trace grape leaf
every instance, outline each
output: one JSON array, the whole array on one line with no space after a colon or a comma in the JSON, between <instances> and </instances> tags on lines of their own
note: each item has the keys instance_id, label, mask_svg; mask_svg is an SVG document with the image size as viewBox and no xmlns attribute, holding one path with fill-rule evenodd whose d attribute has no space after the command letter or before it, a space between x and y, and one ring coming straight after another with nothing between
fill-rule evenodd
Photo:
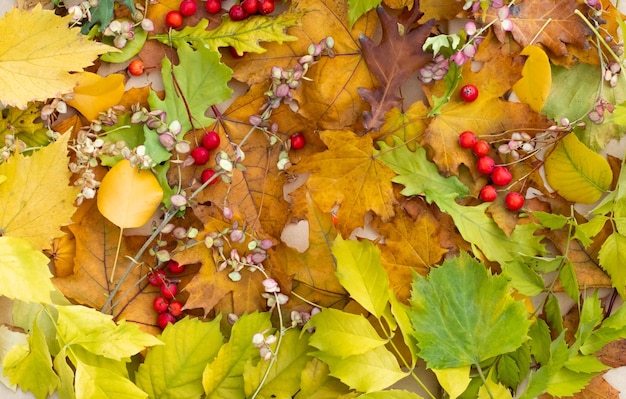
<instances>
[{"instance_id":1,"label":"grape leaf","mask_svg":"<svg viewBox=\"0 0 626 399\"><path fill-rule=\"evenodd\" d=\"M190 398L199 397L203 394L202 381L202 373L207 363L215 357L223 342L223 338L220 328L221 316L217 316L213 321L203 322L197 319L185 318L172 325L168 325L160 337L165 345L152 348L148 351L145 360L140 366L136 376L137 386L145 391L151 399L166 397L171 398ZM173 351L177 356L172 356Z\"/></svg>"},{"instance_id":2,"label":"grape leaf","mask_svg":"<svg viewBox=\"0 0 626 399\"><path fill-rule=\"evenodd\" d=\"M70 134L64 134L55 142L27 157L21 154L14 155L7 161L0 164L0 175L6 176L7 180L0 185L0 234L27 239L38 249L49 248L52 239L63 234L59 227L68 224L76 208L72 205L79 189L69 186L71 172L67 169L67 145Z\"/></svg>"},{"instance_id":3,"label":"grape leaf","mask_svg":"<svg viewBox=\"0 0 626 399\"><path fill-rule=\"evenodd\" d=\"M67 28L71 21L71 15L59 17L51 10L43 10L40 4L33 9L26 11L13 8L0 19L0 33L5 39L0 46L0 73L3 78L0 84L0 102L7 106L15 106L25 110L29 101L43 100L71 91L78 78L69 72L77 72L90 65L98 55L111 50L111 47L91 41L81 35L78 28Z\"/></svg>"},{"instance_id":4,"label":"grape leaf","mask_svg":"<svg viewBox=\"0 0 626 399\"><path fill-rule=\"evenodd\" d=\"M381 265L380 250L370 241L343 240L341 236L337 236L333 244L332 251L337 263L336 272L340 283L349 292L351 297L377 318L381 317L387 305L389 299L388 295L389 279L387 274Z\"/></svg>"},{"instance_id":5,"label":"grape leaf","mask_svg":"<svg viewBox=\"0 0 626 399\"><path fill-rule=\"evenodd\" d=\"M385 123L384 116L391 109L400 105L402 100L400 92L400 88L409 77L432 59L432 54L423 51L422 47L436 21L430 20L423 24L414 25L423 15L416 5L411 11L406 11L397 17L393 17L382 7L377 8L378 15L382 26L382 39L376 46L371 39L364 35L359 38L361 45L364 59L369 69L377 79L379 86L374 90L363 88L358 89L359 96L370 104L371 110L364 113L364 127L369 130L378 129Z\"/></svg>"},{"instance_id":6,"label":"grape leaf","mask_svg":"<svg viewBox=\"0 0 626 399\"><path fill-rule=\"evenodd\" d=\"M471 258L466 253L461 256L445 261L441 267L432 270L427 277L416 276L413 284L410 315L420 350L420 355L427 363L428 367L437 368L458 367L475 364L498 355L514 351L526 340L530 324L524 304L513 299L510 294L510 287L506 278L498 275L491 275L483 265Z\"/></svg>"}]
</instances>

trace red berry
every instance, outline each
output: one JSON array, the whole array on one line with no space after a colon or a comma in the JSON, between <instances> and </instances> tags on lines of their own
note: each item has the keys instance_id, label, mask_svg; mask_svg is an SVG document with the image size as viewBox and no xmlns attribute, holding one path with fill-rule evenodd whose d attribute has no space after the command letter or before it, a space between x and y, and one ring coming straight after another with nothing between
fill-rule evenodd
<instances>
[{"instance_id":1,"label":"red berry","mask_svg":"<svg viewBox=\"0 0 626 399\"><path fill-rule=\"evenodd\" d=\"M206 11L210 14L215 14L219 13L222 9L221 1L219 0L208 0L205 5L206 9Z\"/></svg>"},{"instance_id":2,"label":"red berry","mask_svg":"<svg viewBox=\"0 0 626 399\"><path fill-rule=\"evenodd\" d=\"M504 186L510 183L512 179L512 175L510 171L505 166L499 166L494 168L491 174L491 179L494 184L500 186Z\"/></svg>"},{"instance_id":3,"label":"red berry","mask_svg":"<svg viewBox=\"0 0 626 399\"><path fill-rule=\"evenodd\" d=\"M201 174L201 181L203 184L205 183L213 177L216 173L217 172L213 169L205 169ZM209 183L209 185L212 185L217 183L218 179L216 178Z\"/></svg>"},{"instance_id":4,"label":"red berry","mask_svg":"<svg viewBox=\"0 0 626 399\"><path fill-rule=\"evenodd\" d=\"M202 165L206 164L209 160L210 156L209 150L203 147L195 147L191 152L191 156L194 160L195 165Z\"/></svg>"},{"instance_id":5,"label":"red berry","mask_svg":"<svg viewBox=\"0 0 626 399\"><path fill-rule=\"evenodd\" d=\"M471 131L463 131L459 136L459 144L462 148L469 149L473 147L477 140L476 135Z\"/></svg>"},{"instance_id":6,"label":"red berry","mask_svg":"<svg viewBox=\"0 0 626 399\"><path fill-rule=\"evenodd\" d=\"M244 0L241 2L241 6L245 12L251 15L256 14L258 11L259 0Z\"/></svg>"},{"instance_id":7,"label":"red berry","mask_svg":"<svg viewBox=\"0 0 626 399\"><path fill-rule=\"evenodd\" d=\"M174 260L170 260L167 264L167 267L170 272L174 274L179 274L185 271L185 265L182 265L178 262Z\"/></svg>"},{"instance_id":8,"label":"red berry","mask_svg":"<svg viewBox=\"0 0 626 399\"><path fill-rule=\"evenodd\" d=\"M166 280L166 276L164 272L161 270L156 270L158 271L153 271L149 272L147 276L149 284L153 286L162 286Z\"/></svg>"},{"instance_id":9,"label":"red berry","mask_svg":"<svg viewBox=\"0 0 626 399\"><path fill-rule=\"evenodd\" d=\"M167 13L165 19L166 24L170 27L176 29L182 26L183 20L182 14L178 11L176 10L172 10Z\"/></svg>"},{"instance_id":10,"label":"red berry","mask_svg":"<svg viewBox=\"0 0 626 399\"><path fill-rule=\"evenodd\" d=\"M181 315L182 313L183 304L182 303L177 301L174 301L169 304L169 312L172 316L177 317Z\"/></svg>"},{"instance_id":11,"label":"red berry","mask_svg":"<svg viewBox=\"0 0 626 399\"><path fill-rule=\"evenodd\" d=\"M462 99L467 102L472 102L476 100L478 96L478 89L475 85L469 84L462 87L461 90L460 94Z\"/></svg>"},{"instance_id":12,"label":"red berry","mask_svg":"<svg viewBox=\"0 0 626 399\"><path fill-rule=\"evenodd\" d=\"M479 194L480 198L484 201L486 202L490 202L494 201L497 197L497 192L495 188L491 185L485 185L481 190Z\"/></svg>"},{"instance_id":13,"label":"red berry","mask_svg":"<svg viewBox=\"0 0 626 399\"><path fill-rule=\"evenodd\" d=\"M195 1L196 0L183 0L180 5L179 7L180 13L184 16L191 16L195 14L197 10L197 5Z\"/></svg>"},{"instance_id":14,"label":"red berry","mask_svg":"<svg viewBox=\"0 0 626 399\"><path fill-rule=\"evenodd\" d=\"M134 76L139 76L143 74L144 70L144 64L142 60L140 59L134 59L129 64L127 69L129 73L130 74Z\"/></svg>"},{"instance_id":15,"label":"red berry","mask_svg":"<svg viewBox=\"0 0 626 399\"><path fill-rule=\"evenodd\" d=\"M484 174L489 174L493 171L495 167L495 163L494 159L489 156L483 156L478 159L476 164L477 166L478 171Z\"/></svg>"},{"instance_id":16,"label":"red berry","mask_svg":"<svg viewBox=\"0 0 626 399\"><path fill-rule=\"evenodd\" d=\"M291 148L295 150L302 149L306 144L306 139L302 133L294 133L290 138L291 144Z\"/></svg>"},{"instance_id":17,"label":"red berry","mask_svg":"<svg viewBox=\"0 0 626 399\"><path fill-rule=\"evenodd\" d=\"M479 157L485 156L489 154L491 148L488 142L484 140L478 140L472 147L473 154Z\"/></svg>"},{"instance_id":18,"label":"red berry","mask_svg":"<svg viewBox=\"0 0 626 399\"><path fill-rule=\"evenodd\" d=\"M516 211L522 208L524 204L525 200L523 196L518 192L509 192L505 198L505 203L507 208L512 211Z\"/></svg>"},{"instance_id":19,"label":"red berry","mask_svg":"<svg viewBox=\"0 0 626 399\"><path fill-rule=\"evenodd\" d=\"M169 299L174 298L177 293L177 283L171 281L167 281L159 288L161 289L161 293L164 298Z\"/></svg>"},{"instance_id":20,"label":"red berry","mask_svg":"<svg viewBox=\"0 0 626 399\"><path fill-rule=\"evenodd\" d=\"M174 324L176 321L175 317L169 313L167 312L163 312L165 313L160 313L158 316L157 322L159 326L161 329L165 329L168 324Z\"/></svg>"},{"instance_id":21,"label":"red berry","mask_svg":"<svg viewBox=\"0 0 626 399\"><path fill-rule=\"evenodd\" d=\"M229 9L229 16L232 21L240 21L245 19L249 16L241 6L242 5L234 5Z\"/></svg>"},{"instance_id":22,"label":"red berry","mask_svg":"<svg viewBox=\"0 0 626 399\"><path fill-rule=\"evenodd\" d=\"M167 311L169 306L169 302L168 300L164 298L159 296L154 299L153 304L153 308L159 313L161 313Z\"/></svg>"},{"instance_id":23,"label":"red berry","mask_svg":"<svg viewBox=\"0 0 626 399\"><path fill-rule=\"evenodd\" d=\"M209 150L212 150L218 148L220 144L220 138L217 132L213 131L209 131L203 136L202 141L202 146Z\"/></svg>"},{"instance_id":24,"label":"red berry","mask_svg":"<svg viewBox=\"0 0 626 399\"><path fill-rule=\"evenodd\" d=\"M261 0L258 6L259 12L262 15L267 15L273 12L275 8L274 1L272 0Z\"/></svg>"}]
</instances>

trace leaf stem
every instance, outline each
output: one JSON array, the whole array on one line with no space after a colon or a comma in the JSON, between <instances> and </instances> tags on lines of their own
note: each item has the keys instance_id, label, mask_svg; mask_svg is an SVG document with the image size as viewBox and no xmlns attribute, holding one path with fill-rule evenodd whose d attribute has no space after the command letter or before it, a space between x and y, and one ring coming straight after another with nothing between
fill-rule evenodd
<instances>
[{"instance_id":1,"label":"leaf stem","mask_svg":"<svg viewBox=\"0 0 626 399\"><path fill-rule=\"evenodd\" d=\"M114 263L112 269L109 281L112 285L119 257L121 245L124 227L120 227L120 234L119 234Z\"/></svg>"},{"instance_id":2,"label":"leaf stem","mask_svg":"<svg viewBox=\"0 0 626 399\"><path fill-rule=\"evenodd\" d=\"M585 23L593 32L600 42L605 48L609 54L613 57L616 62L621 63L620 59L615 53L612 49L601 36L597 29L593 26L585 16L578 9L574 9L574 13L580 17Z\"/></svg>"},{"instance_id":3,"label":"leaf stem","mask_svg":"<svg viewBox=\"0 0 626 399\"><path fill-rule=\"evenodd\" d=\"M479 363L476 363L475 365L488 395L489 395L489 398L494 399L493 393L491 391L488 385L482 369Z\"/></svg>"}]
</instances>

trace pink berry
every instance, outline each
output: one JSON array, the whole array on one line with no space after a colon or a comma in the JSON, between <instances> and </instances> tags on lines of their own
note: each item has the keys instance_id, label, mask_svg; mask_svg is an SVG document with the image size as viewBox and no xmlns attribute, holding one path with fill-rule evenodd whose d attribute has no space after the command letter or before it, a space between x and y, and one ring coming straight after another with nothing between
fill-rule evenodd
<instances>
[{"instance_id":1,"label":"pink berry","mask_svg":"<svg viewBox=\"0 0 626 399\"><path fill-rule=\"evenodd\" d=\"M191 156L194 160L195 165L202 165L206 164L209 160L210 159L210 155L209 150L203 147L195 147L191 152Z\"/></svg>"}]
</instances>

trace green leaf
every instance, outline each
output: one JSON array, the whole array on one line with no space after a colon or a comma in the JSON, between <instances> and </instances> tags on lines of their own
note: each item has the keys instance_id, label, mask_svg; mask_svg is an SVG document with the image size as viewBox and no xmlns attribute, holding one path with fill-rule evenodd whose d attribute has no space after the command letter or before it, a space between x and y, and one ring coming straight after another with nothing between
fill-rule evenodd
<instances>
[{"instance_id":1,"label":"green leaf","mask_svg":"<svg viewBox=\"0 0 626 399\"><path fill-rule=\"evenodd\" d=\"M202 373L207 363L214 358L223 342L223 338L220 328L221 317L219 316L209 322L203 322L196 319L185 318L172 325L168 325L159 338L165 345L151 348L147 353L144 363L140 366L136 376L136 384L143 390L148 393L150 398L198 398L203 394L202 379Z\"/></svg>"},{"instance_id":2,"label":"green leaf","mask_svg":"<svg viewBox=\"0 0 626 399\"><path fill-rule=\"evenodd\" d=\"M76 365L76 375L75 380L76 394L76 399L143 399L149 396L140 389L127 378L108 369L92 366L79 361Z\"/></svg>"},{"instance_id":3,"label":"green leaf","mask_svg":"<svg viewBox=\"0 0 626 399\"><path fill-rule=\"evenodd\" d=\"M553 295L550 295L546 301L544 306L544 310L547 323L556 333L560 334L563 330L563 321L561 313L561 310L558 299Z\"/></svg>"},{"instance_id":4,"label":"green leaf","mask_svg":"<svg viewBox=\"0 0 626 399\"><path fill-rule=\"evenodd\" d=\"M379 248L368 240L361 241L345 240L339 234L332 245L332 253L336 260L336 274L340 283L348 292L352 298L377 318L381 317L387 305L389 298L389 281L387 273L381 264L381 257Z\"/></svg>"},{"instance_id":5,"label":"green leaf","mask_svg":"<svg viewBox=\"0 0 626 399\"><path fill-rule=\"evenodd\" d=\"M612 181L612 171L606 159L588 148L573 134L567 134L556 146L545 161L545 170L548 183L562 196L569 201L589 204L598 200L608 189Z\"/></svg>"},{"instance_id":6,"label":"green leaf","mask_svg":"<svg viewBox=\"0 0 626 399\"><path fill-rule=\"evenodd\" d=\"M227 18L223 19L215 29L207 30L209 22L206 18L201 20L194 26L187 26L181 30L153 36L158 40L167 45L172 44L178 48L186 46L190 42L194 48L205 48L216 51L221 47L233 47L241 56L244 52L251 53L263 53L267 51L259 42L275 42L279 44L297 40L297 37L284 33L288 28L299 25L303 13L286 12L276 16L257 16L240 21L233 21Z\"/></svg>"},{"instance_id":7,"label":"green leaf","mask_svg":"<svg viewBox=\"0 0 626 399\"><path fill-rule=\"evenodd\" d=\"M592 354L603 348L606 344L626 337L626 307L621 306L617 311L604 320L600 327L592 331L591 335L585 341L580 348L580 352L585 355Z\"/></svg>"},{"instance_id":8,"label":"green leaf","mask_svg":"<svg viewBox=\"0 0 626 399\"><path fill-rule=\"evenodd\" d=\"M349 392L349 388L337 379L329 375L328 365L316 358L308 362L301 375L301 389L294 399L336 399Z\"/></svg>"},{"instance_id":9,"label":"green leaf","mask_svg":"<svg viewBox=\"0 0 626 399\"><path fill-rule=\"evenodd\" d=\"M381 338L369 322L364 316L345 312L331 308L325 308L319 313L313 316L306 327L315 327L315 333L311 336L309 344L323 352L339 358L344 358L355 355L359 355L386 344L387 340Z\"/></svg>"},{"instance_id":10,"label":"green leaf","mask_svg":"<svg viewBox=\"0 0 626 399\"><path fill-rule=\"evenodd\" d=\"M97 7L90 7L91 19L83 25L82 30L83 34L87 34L93 26L99 26L99 30L102 31L108 26L113 19L114 15L114 10L115 0L99 0ZM123 0L122 3L134 13L135 9L133 0Z\"/></svg>"},{"instance_id":11,"label":"green leaf","mask_svg":"<svg viewBox=\"0 0 626 399\"><path fill-rule=\"evenodd\" d=\"M289 330L284 333L276 360L272 365L269 373L266 379L262 382L264 376L267 370L270 365L270 361L260 361L254 366L250 360L246 363L243 375L246 397L251 397L252 395L262 383L262 388L259 392L260 397L271 398L291 398L299 391L302 372L311 358L307 353L309 349L307 334L300 334L300 330Z\"/></svg>"},{"instance_id":12,"label":"green leaf","mask_svg":"<svg viewBox=\"0 0 626 399\"><path fill-rule=\"evenodd\" d=\"M189 119L189 113L193 119L193 124L196 128L209 126L214 120L204 115L209 106L225 101L230 98L232 91L227 85L232 75L232 70L220 62L220 56L218 52L201 46L195 51L188 45L180 45L177 50L180 63L174 67L166 56L162 62L162 71L165 94L165 99L161 100L154 91L151 92L148 101L151 109L160 109L167 112L167 124L177 119L182 125L181 136L192 129L192 123Z\"/></svg>"},{"instance_id":13,"label":"green leaf","mask_svg":"<svg viewBox=\"0 0 626 399\"><path fill-rule=\"evenodd\" d=\"M369 11L381 4L381 0L348 0L349 9L348 12L348 19L351 28L358 19Z\"/></svg>"},{"instance_id":14,"label":"green leaf","mask_svg":"<svg viewBox=\"0 0 626 399\"><path fill-rule=\"evenodd\" d=\"M564 367L572 371L582 373L599 373L606 370L610 368L610 367L604 364L596 357L592 355L577 355L570 358L565 362Z\"/></svg>"},{"instance_id":15,"label":"green leaf","mask_svg":"<svg viewBox=\"0 0 626 399\"><path fill-rule=\"evenodd\" d=\"M23 390L32 392L37 399L44 399L55 390L59 383L59 379L52 369L52 360L44 335L35 323L29 335L28 335L26 344L14 346L10 352L4 357L3 361L4 373L10 379L10 383L19 385Z\"/></svg>"},{"instance_id":16,"label":"green leaf","mask_svg":"<svg viewBox=\"0 0 626 399\"><path fill-rule=\"evenodd\" d=\"M245 396L243 380L243 373L245 364L249 360L255 361L259 359L259 350L252 344L252 335L271 329L270 316L268 312L263 313L255 313L242 315L234 325L232 329L230 340L220 348L217 356L211 363L207 364L202 374L202 385L207 398L220 399L238 399Z\"/></svg>"},{"instance_id":17,"label":"green leaf","mask_svg":"<svg viewBox=\"0 0 626 399\"><path fill-rule=\"evenodd\" d=\"M24 142L28 148L35 148L41 146L47 146L50 142L47 133L48 129L43 124L40 119L41 115L40 103L30 103L26 109L22 110L16 107L8 107L2 110L0 120L0 143L4 143L5 138L7 134L15 135L16 138Z\"/></svg>"},{"instance_id":18,"label":"green leaf","mask_svg":"<svg viewBox=\"0 0 626 399\"><path fill-rule=\"evenodd\" d=\"M0 325L0 359L4 359L7 354L11 351L13 347L27 345L27 334L11 330L4 325ZM4 374L4 368L0 362L0 382L14 391L17 387L10 383L10 379Z\"/></svg>"},{"instance_id":19,"label":"green leaf","mask_svg":"<svg viewBox=\"0 0 626 399\"><path fill-rule=\"evenodd\" d=\"M596 327L601 323L604 317L603 309L600 301L598 297L598 293L596 290L593 295L586 298L583 303L579 318L578 328L575 334L577 347L579 346L587 340L593 332Z\"/></svg>"},{"instance_id":20,"label":"green leaf","mask_svg":"<svg viewBox=\"0 0 626 399\"><path fill-rule=\"evenodd\" d=\"M386 390L384 391L367 393L359 396L359 398L364 399L423 399L423 397L413 392L402 390Z\"/></svg>"},{"instance_id":21,"label":"green leaf","mask_svg":"<svg viewBox=\"0 0 626 399\"><path fill-rule=\"evenodd\" d=\"M102 134L98 136L103 139L106 143L115 143L123 140L130 149L133 149L142 144L144 144L144 124L134 124L130 122L131 114L132 113L128 112L118 117L118 122L112 126L102 126ZM124 159L121 154L114 157L102 155L100 157L102 165L109 166L113 166L123 159ZM160 161L154 161L160 164Z\"/></svg>"},{"instance_id":22,"label":"green leaf","mask_svg":"<svg viewBox=\"0 0 626 399\"><path fill-rule=\"evenodd\" d=\"M54 359L53 362L54 369L58 376L60 381L57 393L61 399L75 399L74 378L75 376L74 371L67 362L66 348L63 348Z\"/></svg>"},{"instance_id":23,"label":"green leaf","mask_svg":"<svg viewBox=\"0 0 626 399\"><path fill-rule=\"evenodd\" d=\"M325 352L314 352L313 355L328 364L331 375L336 377L351 388L363 392L370 392L382 390L392 385L401 379L407 376L400 368L395 356L383 346L378 347L362 354L348 357L344 359Z\"/></svg>"},{"instance_id":24,"label":"green leaf","mask_svg":"<svg viewBox=\"0 0 626 399\"><path fill-rule=\"evenodd\" d=\"M48 266L49 260L42 252L35 249L29 241L21 238L5 236L0 236L0 263L3 269L3 277L0 281L0 295L13 299L18 299L26 302L45 303L51 303L51 292L57 290L50 280L52 276Z\"/></svg>"},{"instance_id":25,"label":"green leaf","mask_svg":"<svg viewBox=\"0 0 626 399\"><path fill-rule=\"evenodd\" d=\"M148 33L139 26L134 26L134 36L132 40L128 41L121 51L112 52L108 52L101 55L100 60L111 63L122 63L128 61L140 52L144 45L147 39ZM109 36L103 36L103 43L113 46L113 39Z\"/></svg>"},{"instance_id":26,"label":"green leaf","mask_svg":"<svg viewBox=\"0 0 626 399\"><path fill-rule=\"evenodd\" d=\"M471 382L470 372L472 367L468 364L467 366L439 369L433 369L438 381L441 386L450 397L450 399L455 399L466 391L467 388Z\"/></svg>"},{"instance_id":27,"label":"green leaf","mask_svg":"<svg viewBox=\"0 0 626 399\"><path fill-rule=\"evenodd\" d=\"M569 220L569 218L565 216L557 214L538 211L533 211L532 215L537 218L542 225L549 228L553 230L559 229L566 225Z\"/></svg>"},{"instance_id":28,"label":"green leaf","mask_svg":"<svg viewBox=\"0 0 626 399\"><path fill-rule=\"evenodd\" d=\"M505 276L510 279L512 286L521 293L528 296L533 296L537 295L543 291L545 287L545 283L542 277L525 264L517 261L512 261L508 262L503 262L501 265Z\"/></svg>"},{"instance_id":29,"label":"green leaf","mask_svg":"<svg viewBox=\"0 0 626 399\"><path fill-rule=\"evenodd\" d=\"M584 117L592 107L597 96L597 92L600 81L601 72L598 66L584 63L579 63L570 68L552 65L551 69L552 73L552 81L550 93L546 102L541 112L552 119L559 119L565 117L572 121Z\"/></svg>"},{"instance_id":30,"label":"green leaf","mask_svg":"<svg viewBox=\"0 0 626 399\"><path fill-rule=\"evenodd\" d=\"M555 374L551 375L546 390L549 394L559 397L567 397L581 391L598 373L578 373L565 368L560 368Z\"/></svg>"},{"instance_id":31,"label":"green leaf","mask_svg":"<svg viewBox=\"0 0 626 399\"><path fill-rule=\"evenodd\" d=\"M441 113L441 109L449 102L452 95L462 80L462 67L453 62L449 64L449 69L443 79L445 86L445 90L442 97L432 96L433 105L427 116L432 117Z\"/></svg>"},{"instance_id":32,"label":"green leaf","mask_svg":"<svg viewBox=\"0 0 626 399\"><path fill-rule=\"evenodd\" d=\"M572 262L569 259L564 262L563 266L559 272L559 277L562 284L565 292L570 298L576 302L579 300L580 294L578 283L574 267Z\"/></svg>"},{"instance_id":33,"label":"green leaf","mask_svg":"<svg viewBox=\"0 0 626 399\"><path fill-rule=\"evenodd\" d=\"M602 245L598 254L600 264L604 270L608 273L611 278L612 284L618 292L622 298L626 298L626 270L623 266L626 262L626 252L622 249L626 247L626 236L619 233L612 233L605 241Z\"/></svg>"},{"instance_id":34,"label":"green leaf","mask_svg":"<svg viewBox=\"0 0 626 399\"><path fill-rule=\"evenodd\" d=\"M390 288L389 298L390 297L391 312L400 329L404 341L411 353L413 362L417 361L418 351L417 343L414 336L414 330L409 317L409 306L399 301Z\"/></svg>"},{"instance_id":35,"label":"green leaf","mask_svg":"<svg viewBox=\"0 0 626 399\"><path fill-rule=\"evenodd\" d=\"M521 346L514 352L506 354L498 358L496 366L497 376L498 380L506 386L514 388L518 386L527 376L530 370L531 359L530 348L528 344L525 344Z\"/></svg>"},{"instance_id":36,"label":"green leaf","mask_svg":"<svg viewBox=\"0 0 626 399\"><path fill-rule=\"evenodd\" d=\"M550 347L551 341L550 330L546 322L541 319L535 319L529 330L530 344L530 352L538 363L543 365L548 363L550 356Z\"/></svg>"},{"instance_id":37,"label":"green leaf","mask_svg":"<svg viewBox=\"0 0 626 399\"><path fill-rule=\"evenodd\" d=\"M457 367L476 364L495 356L514 351L527 340L527 334L530 324L524 303L515 301L511 296L509 283L504 276L490 274L484 266L465 253L457 258L446 260L441 267L432 270L427 277L416 276L412 286L411 309L410 316L415 328L415 336L421 350L420 355L431 368Z\"/></svg>"},{"instance_id":38,"label":"green leaf","mask_svg":"<svg viewBox=\"0 0 626 399\"><path fill-rule=\"evenodd\" d=\"M425 51L431 50L434 57L444 50L443 53L448 57L454 53L458 48L462 39L465 43L466 36L462 30L463 35L463 39L459 34L440 34L433 36L431 36L426 39L422 48ZM450 65L451 69L454 65Z\"/></svg>"}]
</instances>

